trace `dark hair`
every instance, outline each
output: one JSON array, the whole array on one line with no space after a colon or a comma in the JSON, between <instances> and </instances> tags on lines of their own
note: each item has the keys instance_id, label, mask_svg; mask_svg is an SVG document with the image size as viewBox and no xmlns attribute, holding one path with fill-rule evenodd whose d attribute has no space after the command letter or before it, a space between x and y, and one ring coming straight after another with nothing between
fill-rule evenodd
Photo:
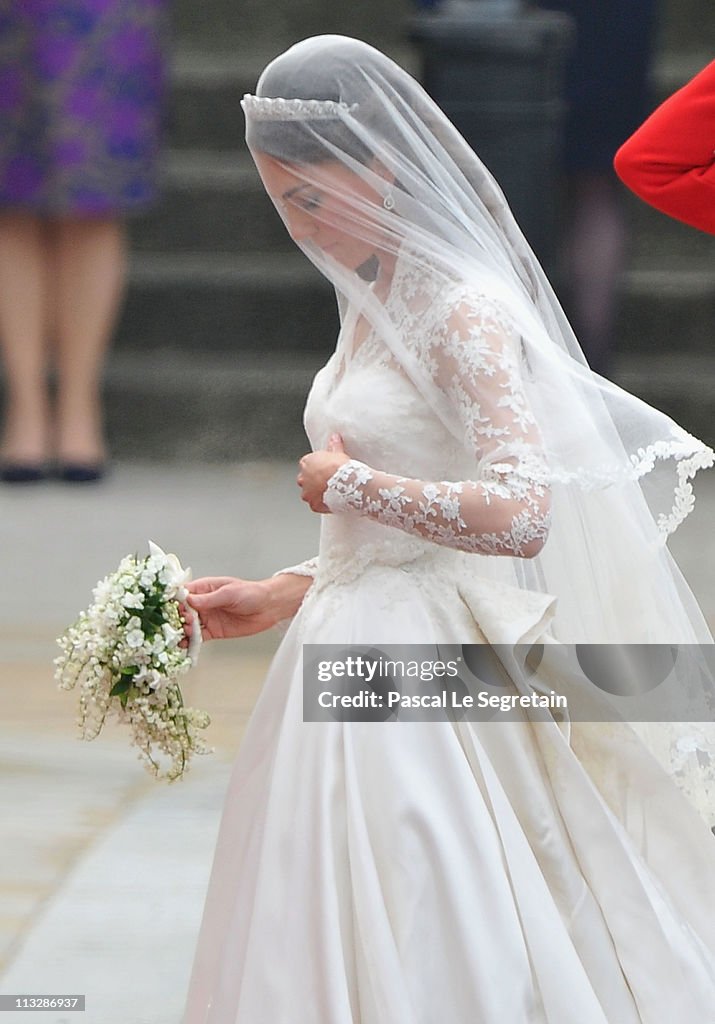
<instances>
[{"instance_id":1,"label":"dark hair","mask_svg":"<svg viewBox=\"0 0 715 1024\"><path fill-rule=\"evenodd\" d=\"M330 146L335 146L339 153L346 153L362 164L370 164L373 154L340 119L327 121L256 121L251 126L249 139L251 147L277 159L291 163L315 164L327 162L333 159Z\"/></svg>"},{"instance_id":2,"label":"dark hair","mask_svg":"<svg viewBox=\"0 0 715 1024\"><path fill-rule=\"evenodd\" d=\"M362 164L369 164L374 154L340 118L331 119L291 121L257 120L251 123L248 141L252 147L278 159L290 162L311 164L331 161L331 145L340 153L349 155ZM293 59L286 65L280 58L272 62L261 76L258 93L262 97L330 101L352 104L367 100L366 89L359 76L350 75L350 82L346 82L346 65L338 51L332 59L317 61L308 57L299 61Z\"/></svg>"}]
</instances>

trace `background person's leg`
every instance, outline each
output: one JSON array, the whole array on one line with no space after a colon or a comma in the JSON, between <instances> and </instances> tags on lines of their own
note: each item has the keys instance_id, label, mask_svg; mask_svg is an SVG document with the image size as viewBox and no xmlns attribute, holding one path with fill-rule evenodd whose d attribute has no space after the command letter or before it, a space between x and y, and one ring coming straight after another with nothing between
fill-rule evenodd
<instances>
[{"instance_id":1,"label":"background person's leg","mask_svg":"<svg viewBox=\"0 0 715 1024\"><path fill-rule=\"evenodd\" d=\"M2 355L5 390L5 419L3 431L2 452L5 471L10 471L12 467L41 468L49 456L49 426L46 372L47 354L46 350L49 290L46 225L42 219L32 214L3 212L0 216L0 351Z\"/></svg>"},{"instance_id":2,"label":"background person's leg","mask_svg":"<svg viewBox=\"0 0 715 1024\"><path fill-rule=\"evenodd\" d=\"M126 243L124 225L115 219L57 220L53 226L54 335L53 340L58 385L57 398L57 454L61 464L92 466L100 465L106 456L102 425L101 378L105 355L113 333L123 293L126 274Z\"/></svg>"}]
</instances>

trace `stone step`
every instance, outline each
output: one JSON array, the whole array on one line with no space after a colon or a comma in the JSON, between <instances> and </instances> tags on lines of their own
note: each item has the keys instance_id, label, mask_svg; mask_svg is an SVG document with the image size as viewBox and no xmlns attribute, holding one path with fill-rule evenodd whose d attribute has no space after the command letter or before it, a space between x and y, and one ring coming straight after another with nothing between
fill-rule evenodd
<instances>
[{"instance_id":1,"label":"stone step","mask_svg":"<svg viewBox=\"0 0 715 1024\"><path fill-rule=\"evenodd\" d=\"M622 353L617 356L613 376L614 382L670 416L685 429L711 446L715 446L715 395L711 384L715 376L715 354L712 350L691 355L674 348L670 353Z\"/></svg>"},{"instance_id":2,"label":"stone step","mask_svg":"<svg viewBox=\"0 0 715 1024\"><path fill-rule=\"evenodd\" d=\"M267 252L293 252L295 248L280 217L266 194L249 154L244 150L213 152L194 150L169 151L165 168L163 200L149 215L132 220L130 228L133 251L153 253L232 252L245 255L248 251Z\"/></svg>"},{"instance_id":3,"label":"stone step","mask_svg":"<svg viewBox=\"0 0 715 1024\"><path fill-rule=\"evenodd\" d=\"M224 253L177 255L138 255L131 261L130 286L117 338L118 347L131 352L170 348L187 352L306 351L331 351L338 327L333 289L314 267L297 251L285 255ZM711 351L715 306L715 266L711 263L696 269L633 269L624 276L618 335L619 348L625 352Z\"/></svg>"},{"instance_id":4,"label":"stone step","mask_svg":"<svg viewBox=\"0 0 715 1024\"><path fill-rule=\"evenodd\" d=\"M333 33L358 37L383 49L402 38L404 22L415 10L410 0L393 0L389 3L379 0L363 0L359 3L336 3L332 0L279 0L268 7L263 0L243 0L240 4L232 0L174 0L172 8L175 33L179 41L189 40L192 45L200 45L218 52L242 52L260 50L277 54L294 42L313 35Z\"/></svg>"},{"instance_id":5,"label":"stone step","mask_svg":"<svg viewBox=\"0 0 715 1024\"><path fill-rule=\"evenodd\" d=\"M236 149L244 144L244 120L239 101L246 92L254 92L259 73L273 54L257 54L250 52L224 53L195 49L179 48L172 59L168 127L170 144L177 148L222 149Z\"/></svg>"},{"instance_id":6,"label":"stone step","mask_svg":"<svg viewBox=\"0 0 715 1024\"><path fill-rule=\"evenodd\" d=\"M327 358L316 351L271 353L269 357L259 352L188 352L168 347L143 353L114 351L106 373L105 394L108 433L111 450L117 458L154 459L164 462L179 461L223 462L250 461L257 459L298 459L309 447L302 425L303 407L314 375Z\"/></svg>"},{"instance_id":7,"label":"stone step","mask_svg":"<svg viewBox=\"0 0 715 1024\"><path fill-rule=\"evenodd\" d=\"M695 40L692 47L681 49L667 49L657 54L651 76L654 102L659 104L693 77L713 59L712 48L703 47L703 40L708 38L706 33ZM715 27L709 38L715 38ZM715 13L715 5L711 8Z\"/></svg>"},{"instance_id":8,"label":"stone step","mask_svg":"<svg viewBox=\"0 0 715 1024\"><path fill-rule=\"evenodd\" d=\"M251 52L258 49L276 54L295 41L314 34L333 33L356 36L382 48L398 43L406 37L408 24L418 8L410 0L395 0L387 5L381 0L363 0L358 4L337 4L332 0L278 0L268 10L262 0L245 0L240 4L227 0L204 0L200 5L193 0L176 0L172 8L175 35L179 42L227 53ZM710 0L670 0L659 5L658 46L660 51L703 48L703 40L715 39L715 7Z\"/></svg>"},{"instance_id":9,"label":"stone step","mask_svg":"<svg viewBox=\"0 0 715 1024\"><path fill-rule=\"evenodd\" d=\"M715 6L711 0L669 0L658 5L660 18L659 35L659 45L662 50L674 51L692 49L709 49L712 53L712 43L715 38Z\"/></svg>"},{"instance_id":10,"label":"stone step","mask_svg":"<svg viewBox=\"0 0 715 1024\"><path fill-rule=\"evenodd\" d=\"M628 240L629 264L640 269L696 268L709 265L715 268L715 236L688 226L658 211L638 198L623 186L623 194L629 235Z\"/></svg>"},{"instance_id":11,"label":"stone step","mask_svg":"<svg viewBox=\"0 0 715 1024\"><path fill-rule=\"evenodd\" d=\"M316 353L272 353L269 359L258 353L189 353L168 349L144 354L114 352L108 368L105 391L111 449L117 458L212 462L299 458L308 448L302 425L303 406L314 374L326 357ZM615 382L669 414L693 434L715 444L715 396L710 382L715 378L715 354L709 352L686 358L682 355L619 354L614 375Z\"/></svg>"},{"instance_id":12,"label":"stone step","mask_svg":"<svg viewBox=\"0 0 715 1024\"><path fill-rule=\"evenodd\" d=\"M628 271L622 282L620 310L616 333L618 347L623 353L664 354L675 352L689 355L712 353L712 338L715 319L715 265L711 263L699 270L660 269Z\"/></svg>"},{"instance_id":13,"label":"stone step","mask_svg":"<svg viewBox=\"0 0 715 1024\"><path fill-rule=\"evenodd\" d=\"M168 347L189 353L259 351L273 350L326 351L334 344L337 328L337 312L333 288L296 249L294 254L283 256L247 254L145 255L133 258L130 270L128 293L117 335L118 348L143 352Z\"/></svg>"},{"instance_id":14,"label":"stone step","mask_svg":"<svg viewBox=\"0 0 715 1024\"><path fill-rule=\"evenodd\" d=\"M108 362L104 392L109 446L115 458L175 463L248 462L261 459L298 459L309 446L302 425L303 407L315 372L325 363L328 353L310 352L188 352L167 346L144 352L113 351ZM694 435L715 446L715 394L711 386L715 375L715 353L711 351L685 355L681 348L665 354L650 352L617 352L613 377L616 383L668 414Z\"/></svg>"}]
</instances>

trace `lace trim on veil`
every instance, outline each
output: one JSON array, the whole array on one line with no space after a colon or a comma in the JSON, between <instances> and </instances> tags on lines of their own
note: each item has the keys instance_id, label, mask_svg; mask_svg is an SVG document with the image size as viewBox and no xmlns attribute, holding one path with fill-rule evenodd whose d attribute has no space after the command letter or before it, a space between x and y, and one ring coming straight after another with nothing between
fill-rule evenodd
<instances>
[{"instance_id":1,"label":"lace trim on veil","mask_svg":"<svg viewBox=\"0 0 715 1024\"><path fill-rule=\"evenodd\" d=\"M674 494L674 504L670 514L660 513L657 524L663 536L663 540L679 526L693 509L695 502L695 495L690 481L698 470L710 467L715 463L715 452L692 437L694 452L691 457L678 462L676 467L678 479ZM657 442L631 457L639 477L653 469L656 458L674 457L680 460L683 456L681 443Z\"/></svg>"},{"instance_id":2,"label":"lace trim on veil","mask_svg":"<svg viewBox=\"0 0 715 1024\"><path fill-rule=\"evenodd\" d=\"M715 464L715 452L694 437L686 435L692 443L688 444L686 440L658 441L630 455L631 467L613 466L575 472L550 471L548 477L551 482L562 483L577 483L582 490L594 490L622 480L639 480L655 468L656 460L676 459L677 481L674 488L673 505L669 513L658 513L657 524L663 544L692 511L695 503L695 495L690 481L699 470L711 467Z\"/></svg>"}]
</instances>

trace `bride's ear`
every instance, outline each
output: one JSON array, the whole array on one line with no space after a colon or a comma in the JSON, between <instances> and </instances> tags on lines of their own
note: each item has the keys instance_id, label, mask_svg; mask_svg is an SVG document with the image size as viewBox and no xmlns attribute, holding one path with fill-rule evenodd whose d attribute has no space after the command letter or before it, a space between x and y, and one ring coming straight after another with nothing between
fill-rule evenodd
<instances>
[{"instance_id":1,"label":"bride's ear","mask_svg":"<svg viewBox=\"0 0 715 1024\"><path fill-rule=\"evenodd\" d=\"M376 157L373 158L368 166L373 172L389 184L394 184L396 180L395 174L388 169L385 164Z\"/></svg>"}]
</instances>

